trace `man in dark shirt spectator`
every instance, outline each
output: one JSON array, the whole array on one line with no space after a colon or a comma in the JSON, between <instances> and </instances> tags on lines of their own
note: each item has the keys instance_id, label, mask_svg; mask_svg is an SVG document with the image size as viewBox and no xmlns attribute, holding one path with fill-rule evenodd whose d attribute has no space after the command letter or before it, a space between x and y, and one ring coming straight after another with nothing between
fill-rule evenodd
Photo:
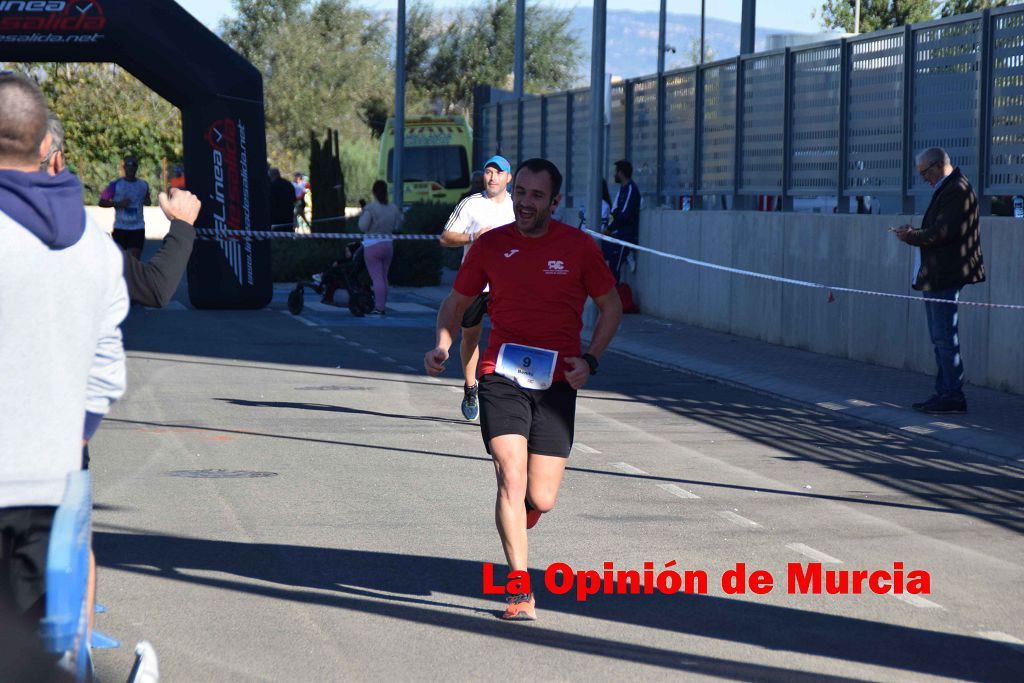
<instances>
[{"instance_id":1,"label":"man in dark shirt spectator","mask_svg":"<svg viewBox=\"0 0 1024 683\"><path fill-rule=\"evenodd\" d=\"M290 232L294 230L295 189L290 182L282 178L279 169L275 167L270 167L268 173L270 183L269 190L270 218L272 231Z\"/></svg>"},{"instance_id":2,"label":"man in dark shirt spectator","mask_svg":"<svg viewBox=\"0 0 1024 683\"><path fill-rule=\"evenodd\" d=\"M622 159L614 163L615 172L614 179L620 186L611 210L611 221L606 232L609 236L632 243L638 244L640 207L640 192L636 184L632 181L633 167L630 161ZM623 246L607 242L602 242L602 251L616 281L620 283L620 270L624 259L634 257Z\"/></svg>"},{"instance_id":3,"label":"man in dark shirt spectator","mask_svg":"<svg viewBox=\"0 0 1024 683\"><path fill-rule=\"evenodd\" d=\"M937 368L934 395L925 401L913 404L914 410L931 414L964 413L968 409L963 391L964 375L959 338L957 302L962 286L985 281L985 275L980 240L978 200L972 186L958 167L954 168L948 155L943 149L935 147L924 151L916 157L917 170L922 179L935 188L919 229L904 225L895 230L896 237L905 243L920 248L912 284L927 301L925 308L930 336L934 346Z\"/></svg>"}]
</instances>

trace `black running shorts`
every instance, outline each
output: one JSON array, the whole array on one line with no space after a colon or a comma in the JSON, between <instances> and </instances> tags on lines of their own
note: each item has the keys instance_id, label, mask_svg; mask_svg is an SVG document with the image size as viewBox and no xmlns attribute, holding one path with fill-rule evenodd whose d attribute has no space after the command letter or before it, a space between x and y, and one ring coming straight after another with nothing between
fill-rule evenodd
<instances>
[{"instance_id":1,"label":"black running shorts","mask_svg":"<svg viewBox=\"0 0 1024 683\"><path fill-rule=\"evenodd\" d=\"M469 306L466 310L463 316L461 327L466 328L474 327L482 323L484 314L487 312L487 305L489 294L486 291L477 297Z\"/></svg>"},{"instance_id":2,"label":"black running shorts","mask_svg":"<svg viewBox=\"0 0 1024 683\"><path fill-rule=\"evenodd\" d=\"M115 228L112 235L115 242L124 250L131 249L143 249L145 242L145 229L127 230Z\"/></svg>"},{"instance_id":3,"label":"black running shorts","mask_svg":"<svg viewBox=\"0 0 1024 683\"><path fill-rule=\"evenodd\" d=\"M568 458L572 446L577 392L567 382L557 382L545 390L525 390L510 380L495 373L489 373L479 379L479 393L481 428L485 446L490 453L490 440L498 436L516 434L527 437L529 453Z\"/></svg>"},{"instance_id":4,"label":"black running shorts","mask_svg":"<svg viewBox=\"0 0 1024 683\"><path fill-rule=\"evenodd\" d=\"M0 602L4 602L18 614L26 614L33 618L42 618L45 613L45 573L51 528L56 507L13 507L0 510Z\"/></svg>"}]
</instances>

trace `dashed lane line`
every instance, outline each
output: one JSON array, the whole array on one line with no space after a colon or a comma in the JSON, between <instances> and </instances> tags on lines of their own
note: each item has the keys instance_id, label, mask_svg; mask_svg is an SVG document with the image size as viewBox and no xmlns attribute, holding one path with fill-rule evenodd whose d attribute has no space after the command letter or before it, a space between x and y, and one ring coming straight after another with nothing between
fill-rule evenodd
<instances>
[{"instance_id":1,"label":"dashed lane line","mask_svg":"<svg viewBox=\"0 0 1024 683\"><path fill-rule=\"evenodd\" d=\"M735 524L748 528L763 528L762 525L752 520L746 518L732 511L719 511L718 514L722 517Z\"/></svg>"},{"instance_id":2,"label":"dashed lane line","mask_svg":"<svg viewBox=\"0 0 1024 683\"><path fill-rule=\"evenodd\" d=\"M666 483L660 483L655 485L661 489L666 491L682 499L695 499L699 501L700 497L674 484Z\"/></svg>"},{"instance_id":3,"label":"dashed lane line","mask_svg":"<svg viewBox=\"0 0 1024 683\"><path fill-rule=\"evenodd\" d=\"M629 474L647 475L648 473L645 471L632 466L624 462L617 463L611 463L610 466L622 472Z\"/></svg>"},{"instance_id":4,"label":"dashed lane line","mask_svg":"<svg viewBox=\"0 0 1024 683\"><path fill-rule=\"evenodd\" d=\"M576 449L583 453L592 454L600 454L600 451L585 444L577 442L573 443L573 449Z\"/></svg>"},{"instance_id":5,"label":"dashed lane line","mask_svg":"<svg viewBox=\"0 0 1024 683\"><path fill-rule=\"evenodd\" d=\"M895 598L906 603L918 608L929 609L944 609L941 605L916 595L906 594L894 594Z\"/></svg>"},{"instance_id":6,"label":"dashed lane line","mask_svg":"<svg viewBox=\"0 0 1024 683\"><path fill-rule=\"evenodd\" d=\"M828 554L801 543L792 543L786 545L787 548L805 556L818 562L824 563L843 564L843 561Z\"/></svg>"},{"instance_id":7,"label":"dashed lane line","mask_svg":"<svg viewBox=\"0 0 1024 683\"><path fill-rule=\"evenodd\" d=\"M411 366L407 365L399 365L400 369L406 370L412 372L416 372L419 371L415 368Z\"/></svg>"}]
</instances>

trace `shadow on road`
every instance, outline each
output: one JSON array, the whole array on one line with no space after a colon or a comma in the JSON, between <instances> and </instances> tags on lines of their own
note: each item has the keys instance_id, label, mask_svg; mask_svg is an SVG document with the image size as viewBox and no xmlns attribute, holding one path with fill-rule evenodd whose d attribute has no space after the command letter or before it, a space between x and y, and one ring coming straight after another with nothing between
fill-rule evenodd
<instances>
[{"instance_id":1,"label":"shadow on road","mask_svg":"<svg viewBox=\"0 0 1024 683\"><path fill-rule=\"evenodd\" d=\"M509 624L470 608L471 614L452 612L448 596L478 598L482 592L482 564L466 560L272 544L252 544L136 533L95 531L94 548L102 567L278 599L340 608L561 650L740 680L798 681L803 680L843 680L750 663L688 654L684 652L564 632L538 624ZM825 657L863 665L876 665L909 672L974 680L1018 680L1024 656L987 640L730 599L693 595L660 595L596 596L584 604L569 596L556 596L540 591L542 616L564 614L729 641L768 649ZM541 572L533 571L534 586L543 585ZM238 576L238 580L221 578L224 573ZM278 583L280 588L252 582Z\"/></svg>"}]
</instances>

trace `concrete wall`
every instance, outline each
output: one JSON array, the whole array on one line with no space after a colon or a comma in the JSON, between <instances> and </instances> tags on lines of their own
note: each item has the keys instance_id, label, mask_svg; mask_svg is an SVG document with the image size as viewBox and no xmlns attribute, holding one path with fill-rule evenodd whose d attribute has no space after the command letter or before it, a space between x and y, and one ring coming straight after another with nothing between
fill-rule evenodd
<instances>
[{"instance_id":1,"label":"concrete wall","mask_svg":"<svg viewBox=\"0 0 1024 683\"><path fill-rule=\"evenodd\" d=\"M635 298L645 313L710 329L816 352L930 374L936 371L922 303L869 295L835 293L835 302L828 303L828 291L773 282L682 263L641 252L633 282ZM654 209L642 212L640 244L668 253L735 268L830 285L919 297L910 287L914 249L896 240L886 228L905 223L919 224L920 218L902 216L789 214L752 212L680 212ZM1024 312L960 306L960 333L967 379L974 384L1024 395ZM964 288L961 300L1024 305L1024 223L1010 218L982 218L982 246L988 281Z\"/></svg>"}]
</instances>

